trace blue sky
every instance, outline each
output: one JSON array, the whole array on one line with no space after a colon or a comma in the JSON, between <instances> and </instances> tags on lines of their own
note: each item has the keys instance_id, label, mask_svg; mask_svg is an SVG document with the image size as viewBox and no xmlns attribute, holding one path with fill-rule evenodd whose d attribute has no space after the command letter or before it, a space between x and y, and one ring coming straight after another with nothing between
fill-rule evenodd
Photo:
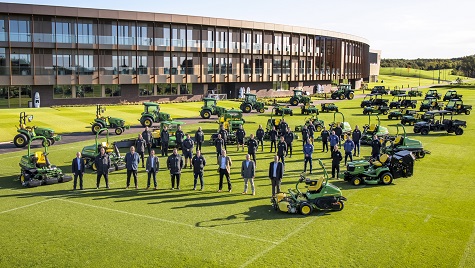
<instances>
[{"instance_id":1,"label":"blue sky","mask_svg":"<svg viewBox=\"0 0 475 268\"><path fill-rule=\"evenodd\" d=\"M88 0L72 1L34 0L2 2L73 6L181 14L258 21L308 27L346 33L363 37L369 40L371 48L382 50L382 58L450 58L475 54L475 20L473 13L475 6L475 1L471 0L411 0L388 1L384 0L336 0L330 1L313 0L288 1L278 0L246 0L228 1L207 0L201 1L191 0L165 1L161 0L117 1L106 0L96 1Z\"/></svg>"}]
</instances>

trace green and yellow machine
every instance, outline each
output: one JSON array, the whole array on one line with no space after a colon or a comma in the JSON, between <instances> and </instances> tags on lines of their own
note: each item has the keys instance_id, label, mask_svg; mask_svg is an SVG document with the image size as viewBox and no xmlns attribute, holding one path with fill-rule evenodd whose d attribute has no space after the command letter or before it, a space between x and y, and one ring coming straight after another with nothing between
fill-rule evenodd
<instances>
[{"instance_id":1,"label":"green and yellow machine","mask_svg":"<svg viewBox=\"0 0 475 268\"><path fill-rule=\"evenodd\" d=\"M310 99L311 100L309 96L304 95L304 91L300 90L293 90L293 95L290 99L289 101L290 105L295 106L296 106L300 103L305 104L310 103Z\"/></svg>"},{"instance_id":2,"label":"green and yellow machine","mask_svg":"<svg viewBox=\"0 0 475 268\"><path fill-rule=\"evenodd\" d=\"M351 87L351 84L339 84L336 91L332 92L331 97L334 100L338 99L342 100L346 98L346 99L351 100L354 98L355 94L354 95L354 91Z\"/></svg>"},{"instance_id":3,"label":"green and yellow machine","mask_svg":"<svg viewBox=\"0 0 475 268\"><path fill-rule=\"evenodd\" d=\"M219 117L226 112L226 108L218 106L217 105L217 100L214 98L203 98L204 105L201 107L200 114L201 118L205 119L209 119L212 115L216 115Z\"/></svg>"},{"instance_id":4,"label":"green and yellow machine","mask_svg":"<svg viewBox=\"0 0 475 268\"><path fill-rule=\"evenodd\" d=\"M241 104L240 107L241 111L245 113L249 113L253 110L255 110L260 113L264 113L264 112L266 108L264 103L257 100L257 96L254 94L253 94L248 93L244 94L245 98Z\"/></svg>"},{"instance_id":5,"label":"green and yellow machine","mask_svg":"<svg viewBox=\"0 0 475 268\"><path fill-rule=\"evenodd\" d=\"M163 130L165 126L167 126L167 130L169 134L169 139L168 146L169 150L177 147L175 133L178 129L178 126L184 125L186 123L179 121L164 121L160 123L160 128L153 129L152 133L153 141L153 146L159 148L161 148L161 133Z\"/></svg>"},{"instance_id":6,"label":"green and yellow machine","mask_svg":"<svg viewBox=\"0 0 475 268\"><path fill-rule=\"evenodd\" d=\"M143 127L152 127L154 122L155 123L159 123L165 121L172 121L170 114L162 112L160 112L160 105L156 103L152 102L143 102L144 110L141 114L141 117L142 118L138 119Z\"/></svg>"},{"instance_id":7,"label":"green and yellow machine","mask_svg":"<svg viewBox=\"0 0 475 268\"><path fill-rule=\"evenodd\" d=\"M92 125L91 129L93 134L97 134L102 129L108 129L110 128L115 129L114 131L116 135L121 135L125 130L130 128L130 126L126 125L125 124L125 120L118 118L109 116L105 116L103 115L106 110L106 108L99 104L97 105L96 106L96 117L92 123L89 123Z\"/></svg>"},{"instance_id":8,"label":"green and yellow machine","mask_svg":"<svg viewBox=\"0 0 475 268\"><path fill-rule=\"evenodd\" d=\"M362 135L360 142L361 145L367 145L371 144L374 135L375 136L376 135L379 139L384 140L389 133L388 128L386 127L381 126L380 119L378 115L376 115L377 120L377 124L371 122L371 114L369 114L368 117L368 124L363 126L363 130Z\"/></svg>"},{"instance_id":9,"label":"green and yellow machine","mask_svg":"<svg viewBox=\"0 0 475 268\"><path fill-rule=\"evenodd\" d=\"M44 147L51 146L57 141L61 141L61 136L56 134L54 130L50 128L45 128L34 126L27 126L26 121L31 122L33 119L33 115L28 115L24 112L20 112L19 121L19 125L17 126L17 130L18 134L14 137L13 142L16 147L20 148L24 147L29 144L30 140L35 137L40 136L44 137L46 139L37 139L42 141Z\"/></svg>"},{"instance_id":10,"label":"green and yellow machine","mask_svg":"<svg viewBox=\"0 0 475 268\"><path fill-rule=\"evenodd\" d=\"M396 136L386 138L382 145L383 145L381 149L382 153L392 155L398 152L403 151L411 151L416 158L424 158L425 154L430 154L430 151L424 150L422 142L408 137L405 128L403 124L397 124L397 131ZM400 133L400 128L402 130Z\"/></svg>"},{"instance_id":11,"label":"green and yellow machine","mask_svg":"<svg viewBox=\"0 0 475 268\"><path fill-rule=\"evenodd\" d=\"M105 147L105 151L109 156L111 164L109 171L110 172L121 170L125 168L124 155L123 157L115 143L111 143L109 140L109 131L106 127L97 131L95 139L95 144L83 147L82 152L81 150L82 157L85 162L85 166L95 171L97 170L95 163L95 158L100 152L101 147ZM99 134L104 132L106 133L106 140L99 143Z\"/></svg>"},{"instance_id":12,"label":"green and yellow machine","mask_svg":"<svg viewBox=\"0 0 475 268\"><path fill-rule=\"evenodd\" d=\"M43 136L36 136L29 139L27 154L22 156L19 165L21 169L19 179L23 187L36 187L42 185L47 185L71 181L72 177L63 173L61 169L56 166L51 164L48 157L48 145L44 146L43 151L31 152L31 143L35 140L42 140L42 144L47 144L47 138Z\"/></svg>"},{"instance_id":13,"label":"green and yellow machine","mask_svg":"<svg viewBox=\"0 0 475 268\"><path fill-rule=\"evenodd\" d=\"M235 144L237 141L235 133L241 125L244 125L245 121L242 115L242 111L237 109L228 109L225 113L221 115L218 121L219 126L218 127L217 133L211 135L209 142L210 144L214 144L214 142L217 138L220 128L222 125L228 133L227 144Z\"/></svg>"}]
</instances>

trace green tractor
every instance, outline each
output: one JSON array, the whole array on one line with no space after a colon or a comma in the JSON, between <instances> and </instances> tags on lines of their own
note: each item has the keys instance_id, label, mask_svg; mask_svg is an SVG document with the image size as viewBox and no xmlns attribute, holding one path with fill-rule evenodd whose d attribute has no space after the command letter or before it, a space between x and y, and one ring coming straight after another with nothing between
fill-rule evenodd
<instances>
[{"instance_id":1,"label":"green tractor","mask_svg":"<svg viewBox=\"0 0 475 268\"><path fill-rule=\"evenodd\" d=\"M293 112L291 108L288 106L283 106L276 104L272 109L272 113L274 113L276 115L288 115L293 116Z\"/></svg>"},{"instance_id":2,"label":"green tractor","mask_svg":"<svg viewBox=\"0 0 475 268\"><path fill-rule=\"evenodd\" d=\"M56 166L51 164L48 158L48 146L44 146L44 151L40 151L32 153L31 150L31 143L35 140L42 140L43 144L47 144L47 138L42 136L37 136L29 138L28 145L27 155L22 156L19 165L21 169L19 179L23 187L34 187L42 185L49 185L51 184L67 182L72 180L72 176L63 174L62 170Z\"/></svg>"},{"instance_id":3,"label":"green tractor","mask_svg":"<svg viewBox=\"0 0 475 268\"><path fill-rule=\"evenodd\" d=\"M304 91L300 90L293 90L293 95L290 99L289 101L290 105L295 106L296 106L300 103L305 104L310 103L311 100L309 96L304 95Z\"/></svg>"},{"instance_id":4,"label":"green tractor","mask_svg":"<svg viewBox=\"0 0 475 268\"><path fill-rule=\"evenodd\" d=\"M260 113L264 113L265 109L266 108L264 103L257 100L257 96L254 94L247 93L243 95L245 96L245 98L241 104L240 107L241 111L245 113L250 113L253 109Z\"/></svg>"},{"instance_id":5,"label":"green tractor","mask_svg":"<svg viewBox=\"0 0 475 268\"><path fill-rule=\"evenodd\" d=\"M308 103L301 106L301 113L302 115L306 114L307 115L314 114L318 115L319 113L318 108L314 105L310 105L310 103Z\"/></svg>"},{"instance_id":6,"label":"green tractor","mask_svg":"<svg viewBox=\"0 0 475 268\"><path fill-rule=\"evenodd\" d=\"M338 99L342 100L346 98L346 99L351 100L354 98L354 91L351 87L351 84L341 84L337 86L337 90L333 92L332 91L331 98L334 100Z\"/></svg>"},{"instance_id":7,"label":"green tractor","mask_svg":"<svg viewBox=\"0 0 475 268\"><path fill-rule=\"evenodd\" d=\"M225 113L226 109L222 107L217 106L217 100L214 98L203 98L204 106L201 107L200 116L204 119L209 119L212 115L216 115L220 118L221 114Z\"/></svg>"},{"instance_id":8,"label":"green tractor","mask_svg":"<svg viewBox=\"0 0 475 268\"><path fill-rule=\"evenodd\" d=\"M425 154L430 154L430 151L424 150L423 146L421 141L413 139L407 137L406 131L404 125L400 124L397 124L397 133L395 137L391 137L386 139L383 143L382 150L381 148L382 153L392 155L398 152L403 151L410 151L417 158L424 158ZM400 127L403 131L402 136L399 131Z\"/></svg>"},{"instance_id":9,"label":"green tractor","mask_svg":"<svg viewBox=\"0 0 475 268\"><path fill-rule=\"evenodd\" d=\"M144 107L144 112L141 113L141 117L139 120L142 126L145 127L152 127L153 123L159 123L165 121L172 121L170 114L162 112L160 112L160 105L156 103L152 102L145 102L143 103Z\"/></svg>"},{"instance_id":10,"label":"green tractor","mask_svg":"<svg viewBox=\"0 0 475 268\"><path fill-rule=\"evenodd\" d=\"M361 145L370 145L375 135L382 140L384 140L389 133L387 127L383 127L380 123L380 119L378 115L376 115L377 119L377 124L371 123L371 113L369 116L368 114L369 122L367 125L363 126L363 130L361 140L360 139Z\"/></svg>"},{"instance_id":11,"label":"green tractor","mask_svg":"<svg viewBox=\"0 0 475 268\"><path fill-rule=\"evenodd\" d=\"M210 144L214 144L214 142L217 138L220 127L223 126L224 128L228 133L227 144L235 144L237 141L235 133L239 128L242 125L244 125L245 121L243 118L241 110L233 109L229 109L231 110L227 110L225 114L221 115L221 116L218 121L219 126L217 132L218 133L212 134L212 135L209 141Z\"/></svg>"},{"instance_id":12,"label":"green tractor","mask_svg":"<svg viewBox=\"0 0 475 268\"><path fill-rule=\"evenodd\" d=\"M101 147L104 147L106 152L109 156L111 162L111 166L109 172L125 169L124 155L122 157L118 148L115 143L109 143L109 129L104 128L98 130L96 134L95 140L95 144L83 147L81 154L83 159L85 162L85 167L90 168L94 171L98 170L95 164L95 159L97 155L99 155ZM106 141L99 142L99 134L106 131Z\"/></svg>"},{"instance_id":13,"label":"green tractor","mask_svg":"<svg viewBox=\"0 0 475 268\"><path fill-rule=\"evenodd\" d=\"M417 87L413 87L413 89L412 87L408 93L407 92L408 96L413 97L422 97L423 95L422 91L420 91Z\"/></svg>"},{"instance_id":14,"label":"green tractor","mask_svg":"<svg viewBox=\"0 0 475 268\"><path fill-rule=\"evenodd\" d=\"M153 144L152 144L154 147L161 148L161 143L160 134L163 130L166 125L169 136L168 148L177 148L175 133L178 129L178 127L186 123L179 121L164 121L160 123L160 128L154 129L153 128L152 134L153 140Z\"/></svg>"},{"instance_id":15,"label":"green tractor","mask_svg":"<svg viewBox=\"0 0 475 268\"><path fill-rule=\"evenodd\" d=\"M60 141L62 136L55 134L55 130L48 128L44 128L33 126L26 126L26 119L30 123L33 119L33 115L28 115L24 112L20 112L19 121L19 126L17 126L17 130L18 134L14 137L13 142L16 147L21 148L27 146L32 138L39 136L45 137L45 140L42 140L43 144L41 144L45 147L53 145L56 141Z\"/></svg>"},{"instance_id":16,"label":"green tractor","mask_svg":"<svg viewBox=\"0 0 475 268\"><path fill-rule=\"evenodd\" d=\"M375 160L360 160L347 163L347 171L344 172L344 180L349 182L356 186L363 184L368 184L373 185L377 184L388 185L392 184L393 180L394 179L402 177L411 177L413 173L415 159L410 151L400 151L391 156L384 154L381 156L379 161Z\"/></svg>"},{"instance_id":17,"label":"green tractor","mask_svg":"<svg viewBox=\"0 0 475 268\"><path fill-rule=\"evenodd\" d=\"M301 175L295 186L295 189L289 189L288 194L284 193L277 193L271 200L273 208L277 211L289 213L299 213L305 216L310 215L314 210L327 211L341 211L344 207L344 201L348 200L344 197L343 197L340 189L334 185L328 182L329 178L328 174L321 160L319 159L319 163L323 170L324 176L316 180L312 180ZM304 193L300 191L299 186L300 183L305 183L307 189Z\"/></svg>"},{"instance_id":18,"label":"green tractor","mask_svg":"<svg viewBox=\"0 0 475 268\"><path fill-rule=\"evenodd\" d=\"M107 117L102 114L106 111L106 108L99 104L97 105L96 106L96 117L94 120L94 122L90 123L92 125L91 129L93 134L97 134L102 129L106 129L113 128L116 130L114 131L116 135L121 135L125 130L130 128L130 126L126 125L125 126L125 121L123 119L107 116Z\"/></svg>"},{"instance_id":19,"label":"green tractor","mask_svg":"<svg viewBox=\"0 0 475 268\"><path fill-rule=\"evenodd\" d=\"M305 124L303 125L301 125L295 126L295 132L301 132L303 128L303 126L307 126L307 128L310 124L311 121L315 128L316 133L317 132L321 132L324 126L324 121L319 119L317 114L312 114L311 116L306 118L305 120Z\"/></svg>"},{"instance_id":20,"label":"green tractor","mask_svg":"<svg viewBox=\"0 0 475 268\"><path fill-rule=\"evenodd\" d=\"M330 112L332 111L337 112L339 111L338 106L334 103L322 103L321 106L321 111L324 112Z\"/></svg>"}]
</instances>

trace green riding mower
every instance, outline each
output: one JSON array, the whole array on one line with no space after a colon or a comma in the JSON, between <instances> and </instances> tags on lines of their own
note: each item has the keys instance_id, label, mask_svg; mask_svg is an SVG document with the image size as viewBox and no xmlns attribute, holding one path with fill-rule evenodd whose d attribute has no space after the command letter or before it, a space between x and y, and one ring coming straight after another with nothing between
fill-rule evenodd
<instances>
[{"instance_id":1,"label":"green riding mower","mask_svg":"<svg viewBox=\"0 0 475 268\"><path fill-rule=\"evenodd\" d=\"M304 95L304 91L300 90L293 90L293 95L290 99L289 101L290 105L295 106L296 106L300 103L305 104L310 103L311 100L309 96Z\"/></svg>"},{"instance_id":2,"label":"green riding mower","mask_svg":"<svg viewBox=\"0 0 475 268\"><path fill-rule=\"evenodd\" d=\"M162 112L160 112L160 105L156 103L152 102L145 102L143 103L144 107L144 111L141 113L141 117L142 118L138 119L143 127L152 127L153 123L159 123L165 121L172 121L170 114Z\"/></svg>"},{"instance_id":3,"label":"green riding mower","mask_svg":"<svg viewBox=\"0 0 475 268\"><path fill-rule=\"evenodd\" d=\"M304 126L307 126L307 128L310 124L311 121L315 128L316 133L317 132L323 131L322 130L324 126L324 121L319 119L317 114L313 114L305 119L305 123L306 124L302 125L295 126L295 131L297 132L301 132Z\"/></svg>"},{"instance_id":4,"label":"green riding mower","mask_svg":"<svg viewBox=\"0 0 475 268\"><path fill-rule=\"evenodd\" d=\"M264 113L264 112L266 108L264 103L257 100L257 96L254 94L253 94L248 93L244 94L245 98L241 104L240 107L241 111L245 113L249 113L253 110L255 110L260 113Z\"/></svg>"},{"instance_id":5,"label":"green riding mower","mask_svg":"<svg viewBox=\"0 0 475 268\"><path fill-rule=\"evenodd\" d=\"M85 167L90 168L94 171L98 170L95 164L95 160L96 156L100 154L100 150L103 146L105 148L105 152L109 155L111 166L108 172L111 172L120 170L125 169L124 155L123 157L120 152L116 143L109 143L109 131L106 127L97 131L95 139L95 144L83 147L81 154L83 159L85 162ZM99 142L99 133L103 133L101 132L106 132L106 140L102 142Z\"/></svg>"},{"instance_id":6,"label":"green riding mower","mask_svg":"<svg viewBox=\"0 0 475 268\"><path fill-rule=\"evenodd\" d=\"M106 108L99 104L97 105L96 106L96 117L94 120L94 122L90 123L92 125L91 129L93 134L97 134L102 129L106 129L113 128L116 135L121 135L125 130L130 128L130 126L126 125L124 120L119 118L107 116L107 117L102 114L106 111Z\"/></svg>"},{"instance_id":7,"label":"green riding mower","mask_svg":"<svg viewBox=\"0 0 475 268\"><path fill-rule=\"evenodd\" d=\"M385 138L389 133L387 127L383 127L380 123L380 119L378 115L376 115L377 120L377 124L373 123L371 123L371 115L368 115L369 120L368 124L363 126L363 130L362 135L360 142L361 145L370 145L372 141L374 136L376 135L379 139L384 140Z\"/></svg>"},{"instance_id":8,"label":"green riding mower","mask_svg":"<svg viewBox=\"0 0 475 268\"><path fill-rule=\"evenodd\" d=\"M152 130L152 135L153 139L152 146L157 148L161 148L161 131L162 133L165 126L166 126L169 134L169 138L168 147L169 149L176 148L177 146L175 134L178 129L178 127L186 123L179 121L164 121L160 123L160 128L156 128Z\"/></svg>"},{"instance_id":9,"label":"green riding mower","mask_svg":"<svg viewBox=\"0 0 475 268\"><path fill-rule=\"evenodd\" d=\"M205 119L209 119L212 115L216 115L219 117L226 112L226 108L218 106L217 105L217 100L214 98L203 98L204 105L201 108L200 114L201 118ZM164 121L168 121L171 119L168 119Z\"/></svg>"},{"instance_id":10,"label":"green riding mower","mask_svg":"<svg viewBox=\"0 0 475 268\"><path fill-rule=\"evenodd\" d=\"M293 112L291 108L288 106L283 106L276 104L272 109L272 113L279 116L280 115L288 115L293 116Z\"/></svg>"},{"instance_id":11,"label":"green riding mower","mask_svg":"<svg viewBox=\"0 0 475 268\"><path fill-rule=\"evenodd\" d=\"M57 141L61 141L61 136L56 134L54 130L49 128L45 128L34 126L27 126L25 121L31 122L33 119L33 115L28 115L24 112L20 112L19 121L19 126L17 126L17 130L18 134L14 137L13 142L16 147L20 148L24 147L28 145L31 139L37 136L41 136L46 138L45 140L41 139L37 139L42 141L42 145L45 147L53 145Z\"/></svg>"},{"instance_id":12,"label":"green riding mower","mask_svg":"<svg viewBox=\"0 0 475 268\"><path fill-rule=\"evenodd\" d=\"M334 104L336 103L322 103L321 106L321 111L324 112L338 112L339 110L337 105Z\"/></svg>"},{"instance_id":13,"label":"green riding mower","mask_svg":"<svg viewBox=\"0 0 475 268\"><path fill-rule=\"evenodd\" d=\"M388 136L387 137L382 144L382 148L381 149L382 153L392 155L401 151L411 151L416 158L424 158L426 154L430 154L430 151L424 150L423 146L421 141L409 138L406 133L405 127L401 124L397 124L397 131L396 136L392 137ZM402 129L402 133L400 133L400 128Z\"/></svg>"},{"instance_id":14,"label":"green riding mower","mask_svg":"<svg viewBox=\"0 0 475 268\"><path fill-rule=\"evenodd\" d=\"M49 185L51 184L67 182L72 180L72 176L63 174L62 170L54 165L51 164L48 158L48 146L45 146L43 151L40 151L32 153L31 150L31 145L32 141L37 140L42 140L45 145L47 142L47 138L42 136L36 136L29 139L28 146L27 155L22 156L19 165L21 169L19 179L22 185L26 187L34 187L42 185Z\"/></svg>"},{"instance_id":15,"label":"green riding mower","mask_svg":"<svg viewBox=\"0 0 475 268\"><path fill-rule=\"evenodd\" d=\"M319 113L318 108L314 105L310 105L310 103L308 103L301 106L301 113L302 115L306 114L307 115L314 114L318 115Z\"/></svg>"},{"instance_id":16,"label":"green riding mower","mask_svg":"<svg viewBox=\"0 0 475 268\"><path fill-rule=\"evenodd\" d=\"M344 207L344 203L347 199L343 197L340 189L332 184L328 182L329 178L328 174L321 160L319 159L319 163L323 170L324 176L316 180L312 180L301 175L295 186L295 189L289 189L287 193L277 193L271 200L274 210L289 213L299 213L306 216L311 214L313 210L328 211L341 211ZM306 192L301 192L299 188L299 183L305 183L307 190Z\"/></svg>"},{"instance_id":17,"label":"green riding mower","mask_svg":"<svg viewBox=\"0 0 475 268\"><path fill-rule=\"evenodd\" d=\"M344 180L349 182L356 186L363 184L377 184L388 185L392 184L393 180L402 177L410 177L413 175L415 159L410 151L400 151L391 156L384 154L380 156L380 160L360 160L347 163L347 171L344 172Z\"/></svg>"},{"instance_id":18,"label":"green riding mower","mask_svg":"<svg viewBox=\"0 0 475 268\"><path fill-rule=\"evenodd\" d=\"M342 100L346 98L346 99L351 100L354 98L355 94L354 95L354 91L351 87L351 84L340 84L337 86L337 90L331 93L331 99L335 100L338 99Z\"/></svg>"},{"instance_id":19,"label":"green riding mower","mask_svg":"<svg viewBox=\"0 0 475 268\"><path fill-rule=\"evenodd\" d=\"M228 136L226 142L228 144L236 144L237 140L235 133L241 125L244 125L245 121L243 118L241 110L234 109L226 110L226 113L221 116L218 120L219 127L218 128L217 133L211 135L209 142L210 145L213 145L218 136L219 131L221 126L228 132Z\"/></svg>"}]
</instances>

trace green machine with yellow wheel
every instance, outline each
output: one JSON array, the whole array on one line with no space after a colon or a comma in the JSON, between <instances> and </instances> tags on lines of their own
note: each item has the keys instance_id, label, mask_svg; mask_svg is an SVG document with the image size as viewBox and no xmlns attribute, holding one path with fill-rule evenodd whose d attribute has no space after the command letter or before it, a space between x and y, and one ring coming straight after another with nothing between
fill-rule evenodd
<instances>
[{"instance_id":1,"label":"green machine with yellow wheel","mask_svg":"<svg viewBox=\"0 0 475 268\"><path fill-rule=\"evenodd\" d=\"M85 163L86 168L89 168L96 172L97 169L94 162L96 157L100 152L101 147L104 147L106 154L108 154L111 162L111 166L109 172L125 169L125 164L124 159L115 143L109 142L109 130L106 128L100 130L96 133L95 144L93 145L85 146L82 150L81 154L83 159ZM99 143L99 133L103 133L101 132L106 132L106 140Z\"/></svg>"},{"instance_id":2,"label":"green machine with yellow wheel","mask_svg":"<svg viewBox=\"0 0 475 268\"><path fill-rule=\"evenodd\" d=\"M325 211L341 211L344 207L344 203L347 199L343 197L340 189L334 185L328 182L329 178L328 174L322 161L319 159L319 163L323 170L323 176L316 180L311 179L301 175L294 189L289 189L287 193L279 193L271 199L272 205L275 210L288 213L299 213L306 216L311 214L314 210ZM298 185L302 183L305 183L307 190L306 192L301 192Z\"/></svg>"},{"instance_id":3,"label":"green machine with yellow wheel","mask_svg":"<svg viewBox=\"0 0 475 268\"><path fill-rule=\"evenodd\" d=\"M114 129L115 134L117 135L121 135L125 130L130 128L130 126L126 125L125 124L125 120L118 118L109 116L105 116L103 115L106 110L106 108L99 104L97 105L96 106L96 117L92 123L90 123L91 125L91 129L93 134L101 133L100 130L102 129L106 129L110 128Z\"/></svg>"},{"instance_id":4,"label":"green machine with yellow wheel","mask_svg":"<svg viewBox=\"0 0 475 268\"><path fill-rule=\"evenodd\" d=\"M19 125L17 126L17 130L18 134L14 137L13 142L16 147L21 148L27 146L32 139L32 138L41 136L46 139L39 139L42 143L43 147L51 146L57 141L61 141L61 136L56 134L54 130L50 128L47 128L27 125L27 121L30 122L33 120L33 115L28 115L24 112L20 112L19 119Z\"/></svg>"}]
</instances>

